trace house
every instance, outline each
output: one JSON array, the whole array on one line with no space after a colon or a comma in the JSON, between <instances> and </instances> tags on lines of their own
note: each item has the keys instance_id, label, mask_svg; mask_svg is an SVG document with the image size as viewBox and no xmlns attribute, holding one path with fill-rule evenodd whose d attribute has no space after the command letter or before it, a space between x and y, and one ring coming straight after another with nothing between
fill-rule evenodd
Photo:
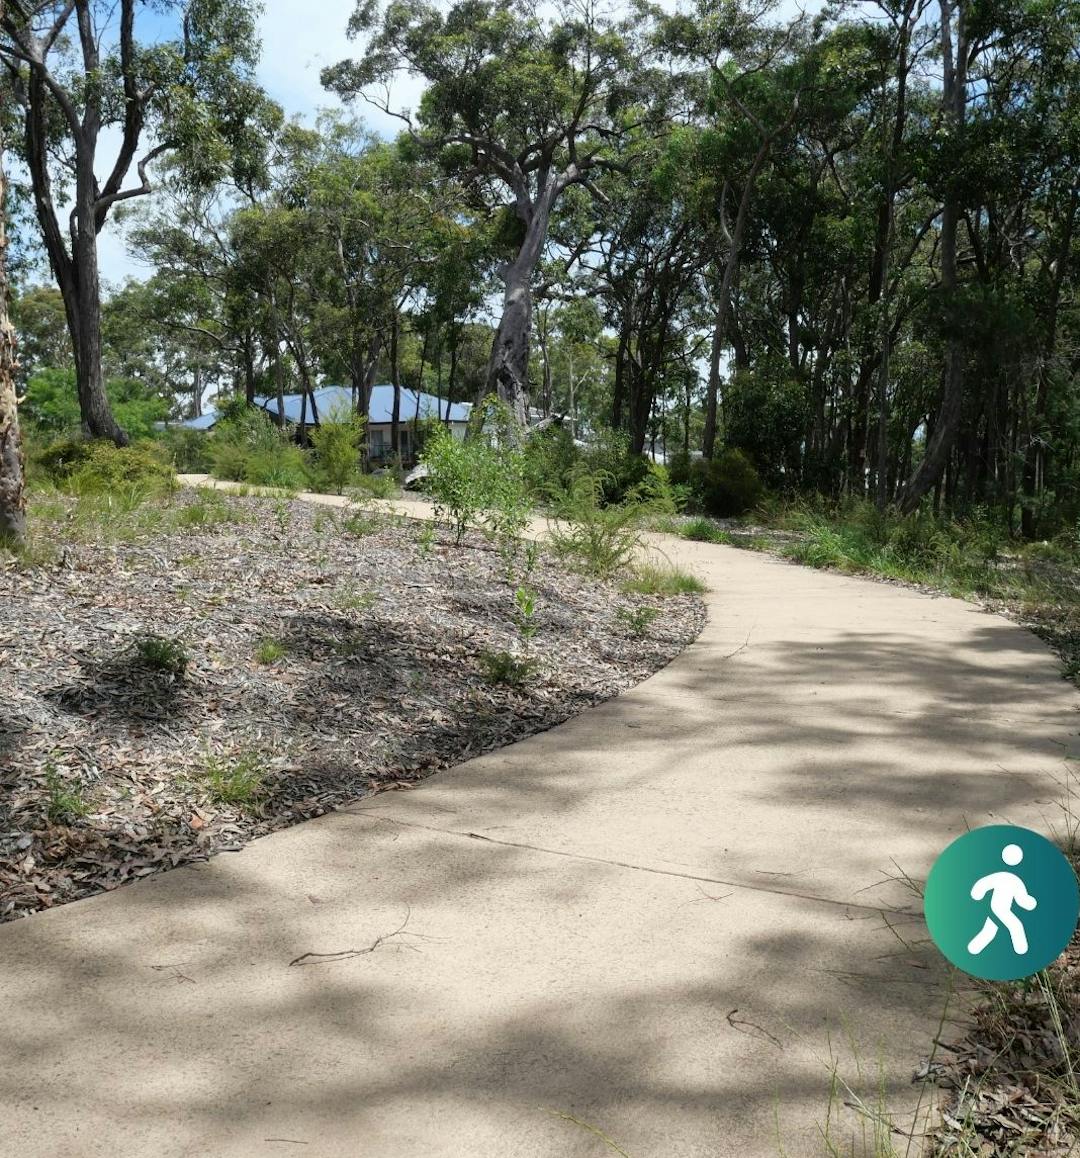
<instances>
[{"instance_id":1,"label":"house","mask_svg":"<svg viewBox=\"0 0 1080 1158\"><path fill-rule=\"evenodd\" d=\"M449 403L430 394L402 387L400 391L399 429L401 458L405 461L414 460L416 451L413 425L416 420L439 420L447 423L455 437L464 439L472 403ZM373 386L370 399L367 428L369 459L380 462L390 455L392 416L394 390L391 384ZM310 397L307 404L305 419L308 426L317 426L320 420L336 412L352 410L354 397L349 387L325 386L314 390L314 413ZM283 398L284 422L297 426L304 411L304 394L287 394ZM277 397L257 397L254 402L277 422L279 416ZM216 414L209 412L200 418L187 420L183 425L197 429L210 429L216 421Z\"/></svg>"}]
</instances>

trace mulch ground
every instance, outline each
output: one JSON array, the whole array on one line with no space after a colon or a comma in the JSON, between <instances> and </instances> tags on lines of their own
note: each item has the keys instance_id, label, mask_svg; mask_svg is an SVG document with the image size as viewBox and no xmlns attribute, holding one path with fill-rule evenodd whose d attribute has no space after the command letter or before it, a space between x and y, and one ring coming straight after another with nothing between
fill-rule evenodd
<instances>
[{"instance_id":1,"label":"mulch ground","mask_svg":"<svg viewBox=\"0 0 1080 1158\"><path fill-rule=\"evenodd\" d=\"M409 786L438 770L551 727L641 681L677 655L701 630L705 608L698 597L653 598L622 594L617 584L582 579L542 552L526 585L536 593L535 638L525 643L506 559L479 536L458 548L425 525L259 498L216 498L209 517L183 525L183 508L207 501L189 491L172 498L159 525L112 544L70 541L59 511L55 534L64 544L58 564L0 563L0 921L13 919L211 855L383 789ZM523 687L490 682L483 653L524 653L537 665ZM178 641L190 659L181 675L160 668L139 651L148 636ZM228 804L215 788L214 776L236 772L259 785L251 799ZM656 610L645 631L632 613L645 605ZM283 653L271 662L260 648L268 639Z\"/></svg>"}]
</instances>

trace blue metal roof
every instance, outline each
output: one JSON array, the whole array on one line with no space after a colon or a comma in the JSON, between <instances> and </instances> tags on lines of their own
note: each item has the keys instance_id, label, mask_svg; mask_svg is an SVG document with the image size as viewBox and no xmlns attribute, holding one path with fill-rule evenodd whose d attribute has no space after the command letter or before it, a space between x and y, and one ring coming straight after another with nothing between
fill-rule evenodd
<instances>
[{"instance_id":1,"label":"blue metal roof","mask_svg":"<svg viewBox=\"0 0 1080 1158\"><path fill-rule=\"evenodd\" d=\"M217 421L217 415L215 411L210 411L200 416L192 418L183 421L178 425L197 430L208 430L212 428Z\"/></svg>"},{"instance_id":2,"label":"blue metal roof","mask_svg":"<svg viewBox=\"0 0 1080 1158\"><path fill-rule=\"evenodd\" d=\"M446 419L446 403L425 392L418 395L416 391L402 387L399 418L404 424L417 416L417 406L419 397L419 418ZM338 386L327 386L314 390L314 397L320 420L341 409L348 410L352 408L352 394L350 389ZM392 420L393 386L388 384L373 385L369 405L369 424L389 424ZM284 413L287 421L295 423L300 421L303 404L303 394L284 395ZM450 407L450 422L468 422L470 408L468 404L452 403ZM258 398L255 403L276 416L278 411L277 398ZM312 421L310 401L306 420Z\"/></svg>"}]
</instances>

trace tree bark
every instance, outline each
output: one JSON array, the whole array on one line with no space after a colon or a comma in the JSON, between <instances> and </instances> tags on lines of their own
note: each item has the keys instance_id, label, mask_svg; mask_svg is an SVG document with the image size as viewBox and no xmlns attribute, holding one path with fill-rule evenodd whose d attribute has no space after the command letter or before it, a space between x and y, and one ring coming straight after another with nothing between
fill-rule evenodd
<instances>
[{"instance_id":1,"label":"tree bark","mask_svg":"<svg viewBox=\"0 0 1080 1158\"><path fill-rule=\"evenodd\" d=\"M949 323L944 362L942 401L922 461L905 488L898 508L905 515L915 511L926 494L939 484L959 428L962 411L964 376L964 352L957 319L953 318ZM962 139L965 122L968 48L963 0L957 0L954 10L953 0L939 0L944 80L942 94L946 125L958 146ZM944 194L940 243L942 298L948 308L954 307L957 284L957 234L961 208L956 179L949 177ZM956 17L955 46L952 24Z\"/></svg>"},{"instance_id":2,"label":"tree bark","mask_svg":"<svg viewBox=\"0 0 1080 1158\"><path fill-rule=\"evenodd\" d=\"M396 314L392 324L389 350L393 396L391 422L391 451L396 458L400 453L400 413L401 393L398 346L399 342L399 320ZM422 388L422 371L421 380L418 384L418 393Z\"/></svg>"},{"instance_id":3,"label":"tree bark","mask_svg":"<svg viewBox=\"0 0 1080 1158\"><path fill-rule=\"evenodd\" d=\"M527 425L528 405L528 367L532 312L531 280L541 255L547 234L551 208L568 179L564 176L542 182L537 200L529 206L519 203L518 213L526 225L525 235L515 260L503 266L500 272L504 285L503 310L493 343L487 379L487 392L495 394L509 406L517 427L523 431Z\"/></svg>"},{"instance_id":4,"label":"tree bark","mask_svg":"<svg viewBox=\"0 0 1080 1158\"><path fill-rule=\"evenodd\" d=\"M8 316L8 286L6 270L5 185L3 162L4 141L0 134L0 541L19 547L25 542L25 523L24 455L19 426L15 383L16 361L15 333ZM0 0L0 18L3 14L3 0Z\"/></svg>"}]
</instances>

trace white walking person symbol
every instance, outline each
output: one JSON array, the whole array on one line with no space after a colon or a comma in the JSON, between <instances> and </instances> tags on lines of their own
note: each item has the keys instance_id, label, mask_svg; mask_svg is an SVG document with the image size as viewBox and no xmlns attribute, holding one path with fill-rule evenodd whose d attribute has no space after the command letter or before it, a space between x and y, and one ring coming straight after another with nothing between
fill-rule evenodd
<instances>
[{"instance_id":1,"label":"white walking person symbol","mask_svg":"<svg viewBox=\"0 0 1080 1158\"><path fill-rule=\"evenodd\" d=\"M1014 903L1027 911L1035 910L1037 900L1029 894L1023 881L1017 874L1007 871L999 871L985 876L976 882L970 893L973 900L980 902L989 892L992 917L987 917L982 929L968 944L968 953L978 955L993 941L999 931L999 923L1009 931L1015 953L1022 956L1028 952L1028 940L1022 922L1012 910ZM1015 867L1023 860L1023 851L1017 844L1008 844L1001 853L1004 864Z\"/></svg>"}]
</instances>

